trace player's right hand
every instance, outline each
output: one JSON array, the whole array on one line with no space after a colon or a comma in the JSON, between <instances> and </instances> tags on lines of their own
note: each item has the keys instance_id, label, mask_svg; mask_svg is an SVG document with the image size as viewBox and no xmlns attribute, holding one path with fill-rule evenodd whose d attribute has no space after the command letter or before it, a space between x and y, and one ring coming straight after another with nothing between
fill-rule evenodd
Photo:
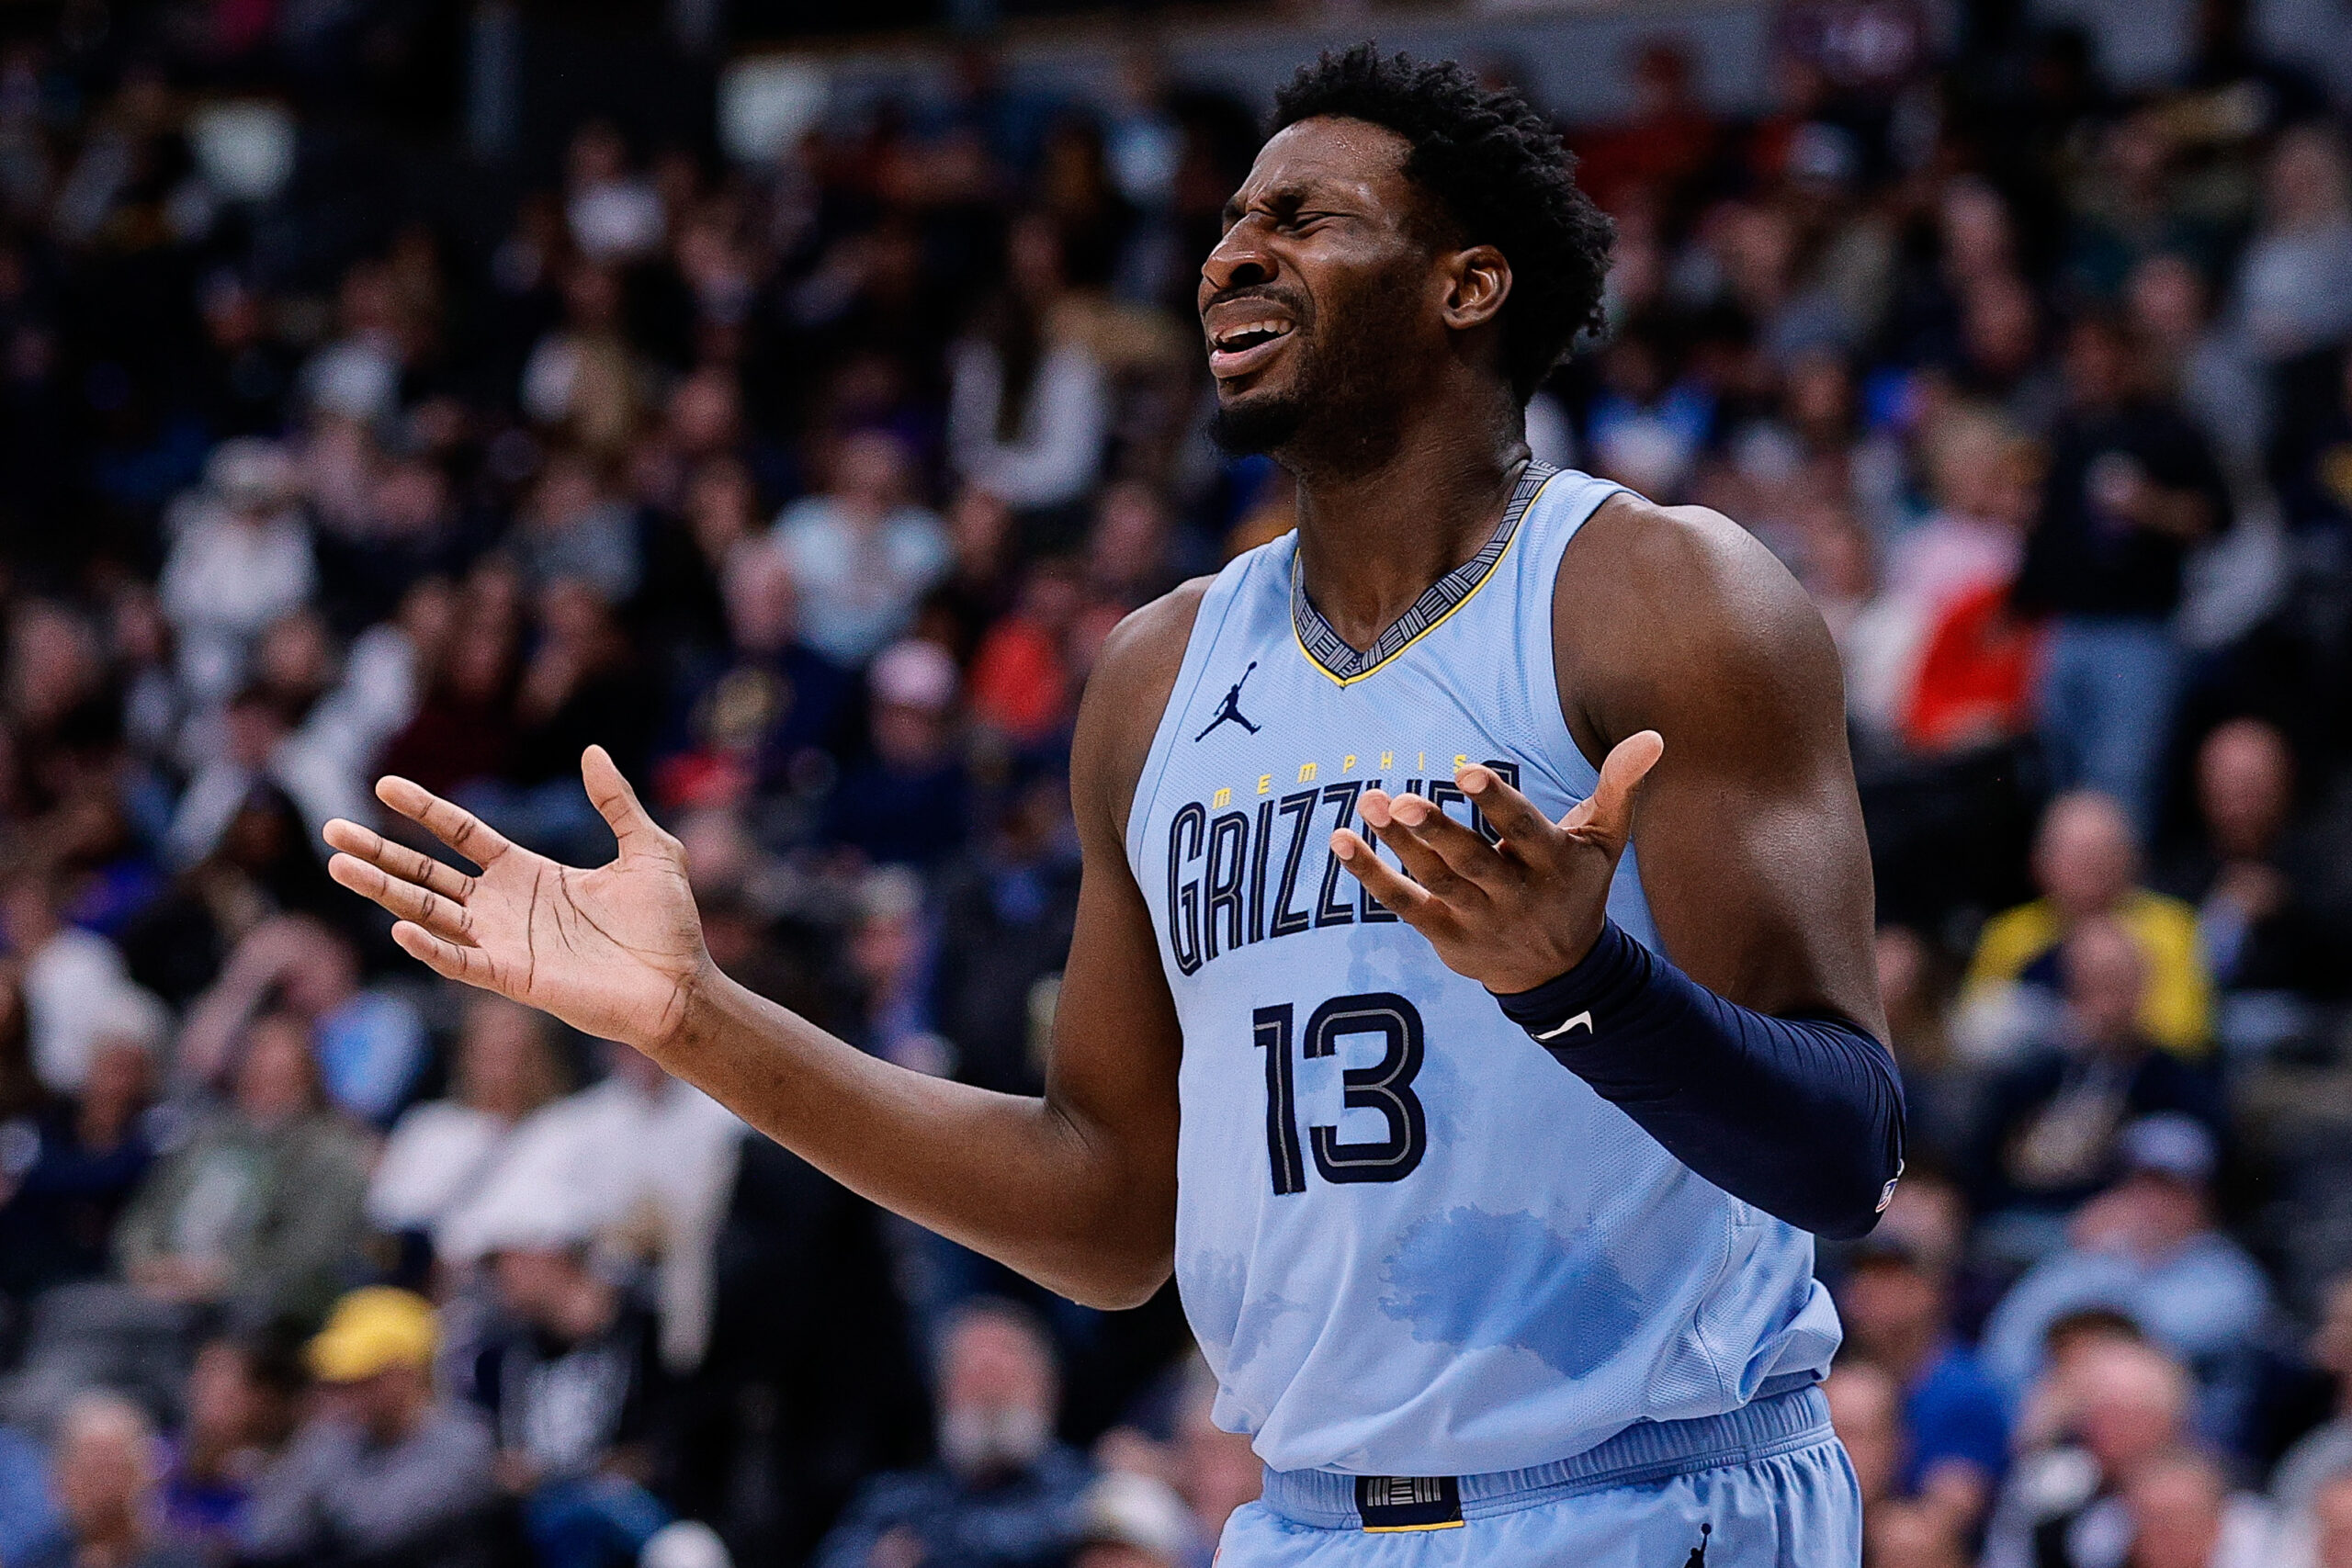
<instances>
[{"instance_id":1,"label":"player's right hand","mask_svg":"<svg viewBox=\"0 0 2352 1568\"><path fill-rule=\"evenodd\" d=\"M401 777L382 778L375 793L387 807L416 822L481 869L470 875L345 819L329 821L322 835L336 852L328 864L334 880L379 904L398 918L391 935L402 949L437 973L547 1011L588 1034L654 1051L675 1037L710 967L680 843L654 822L605 749L592 746L582 756L582 783L618 840L616 859L592 870L566 866L511 842L470 813Z\"/></svg>"}]
</instances>

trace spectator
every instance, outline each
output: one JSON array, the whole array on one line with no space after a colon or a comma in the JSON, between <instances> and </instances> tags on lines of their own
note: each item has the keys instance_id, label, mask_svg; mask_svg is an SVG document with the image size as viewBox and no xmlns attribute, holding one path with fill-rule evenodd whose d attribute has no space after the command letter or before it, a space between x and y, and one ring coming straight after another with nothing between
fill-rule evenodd
<instances>
[{"instance_id":1,"label":"spectator","mask_svg":"<svg viewBox=\"0 0 2352 1568\"><path fill-rule=\"evenodd\" d=\"M573 450L558 450L549 458L518 521L519 564L526 584L536 590L565 579L584 582L607 603L625 603L634 595L642 571L635 532L626 508L609 492L594 457Z\"/></svg>"},{"instance_id":2,"label":"spectator","mask_svg":"<svg viewBox=\"0 0 2352 1568\"><path fill-rule=\"evenodd\" d=\"M235 948L219 980L191 1007L177 1051L179 1070L194 1086L211 1087L232 1074L232 1051L260 1010L269 1006L306 1024L324 1093L336 1108L362 1122L384 1124L401 1108L428 1055L424 1023L413 1004L393 990L360 985L357 955L345 937L315 919L293 914L257 925Z\"/></svg>"},{"instance_id":3,"label":"spectator","mask_svg":"<svg viewBox=\"0 0 2352 1568\"><path fill-rule=\"evenodd\" d=\"M557 1097L561 1080L547 1016L485 991L466 997L451 1098L413 1106L396 1122L369 1182L366 1209L371 1224L390 1235L415 1234L429 1242L467 1197L492 1178L524 1120Z\"/></svg>"},{"instance_id":4,"label":"spectator","mask_svg":"<svg viewBox=\"0 0 2352 1568\"><path fill-rule=\"evenodd\" d=\"M659 507L663 516L647 542L643 600L650 638L695 678L707 662L722 657L729 645L724 579L736 554L763 530L758 493L750 468L730 451L720 451L696 459L677 479L675 503ZM672 406L706 400L686 394L704 381L699 378L683 384ZM733 400L732 391L714 392L713 397Z\"/></svg>"},{"instance_id":5,"label":"spectator","mask_svg":"<svg viewBox=\"0 0 2352 1568\"><path fill-rule=\"evenodd\" d=\"M726 558L723 580L726 628L731 660L695 695L691 722L696 746L669 761L661 792L670 798L713 804L741 799L754 792L797 788L835 738L850 693L850 675L799 636L797 595L789 568L772 543L763 540L740 543Z\"/></svg>"},{"instance_id":6,"label":"spectator","mask_svg":"<svg viewBox=\"0 0 2352 1568\"><path fill-rule=\"evenodd\" d=\"M1080 869L1067 779L1059 769L1040 767L1016 778L1001 801L994 830L981 849L942 868L936 920L940 934L933 985L938 1029L956 1046L956 1075L960 1080L1012 1093L1040 1092L1047 1003L1076 924Z\"/></svg>"},{"instance_id":7,"label":"spectator","mask_svg":"<svg viewBox=\"0 0 2352 1568\"><path fill-rule=\"evenodd\" d=\"M2244 260L2235 304L2238 322L2258 353L2275 362L2340 342L2352 331L2352 197L2342 145L2330 130L2314 123L2291 129L2281 134L2266 172L2262 224Z\"/></svg>"},{"instance_id":8,"label":"spectator","mask_svg":"<svg viewBox=\"0 0 2352 1568\"><path fill-rule=\"evenodd\" d=\"M2018 567L2025 530L2030 521L2039 457L2021 434L1997 415L1961 410L1936 426L1928 452L1939 507L1928 520L1898 537L1891 550L1878 614L1894 615L1901 625L1889 672L1902 679L1885 696L1886 720L1913 750L1937 753L2007 739L2025 729L2029 705L2026 677L2035 644L2007 615L2006 594Z\"/></svg>"},{"instance_id":9,"label":"spectator","mask_svg":"<svg viewBox=\"0 0 2352 1568\"><path fill-rule=\"evenodd\" d=\"M2352 972L2352 931L2330 906L2330 892L2324 879L2327 855L2295 830L2295 762L2278 728L2258 718L2237 718L2214 728L2198 750L2195 779L2202 831L2199 841L2177 858L2165 880L2168 890L2197 910L2199 952L2221 995L2217 1023L2223 1044L2235 1052L2256 1052L2310 1028L2309 1002L2340 997Z\"/></svg>"},{"instance_id":10,"label":"spectator","mask_svg":"<svg viewBox=\"0 0 2352 1568\"><path fill-rule=\"evenodd\" d=\"M130 978L122 955L108 940L63 920L56 874L46 866L24 863L8 871L0 886L0 914L9 945L17 958L32 1067L44 1089L69 1096L81 1089L101 1043L108 1040L143 1045L157 1043L163 1030L162 1010L152 997Z\"/></svg>"},{"instance_id":11,"label":"spectator","mask_svg":"<svg viewBox=\"0 0 2352 1568\"><path fill-rule=\"evenodd\" d=\"M2327 1492L2352 1474L2352 1272L2333 1279L2324 1292L2321 1321L2312 1337L2309 1353L2313 1366L2335 1382L2335 1404L2331 1417L2301 1438L2280 1459L2271 1477L2270 1500L2282 1534L2281 1556L2309 1562L2315 1548L2313 1536L2321 1530L2321 1500Z\"/></svg>"},{"instance_id":12,"label":"spectator","mask_svg":"<svg viewBox=\"0 0 2352 1568\"><path fill-rule=\"evenodd\" d=\"M848 955L860 1015L851 1027L850 1037L871 1055L934 1076L952 1076L961 1065L959 1048L934 1030L933 983L935 936L921 879L902 865L884 865L865 874L857 886L857 912L849 936Z\"/></svg>"},{"instance_id":13,"label":"spectator","mask_svg":"<svg viewBox=\"0 0 2352 1568\"><path fill-rule=\"evenodd\" d=\"M1075 562L1049 558L1035 562L1024 575L1012 612L999 621L980 643L971 672L971 697L975 716L1017 746L1035 746L1063 733L1074 716L1075 685L1067 651L1071 630L1082 605L1082 584Z\"/></svg>"},{"instance_id":14,"label":"spectator","mask_svg":"<svg viewBox=\"0 0 2352 1568\"><path fill-rule=\"evenodd\" d=\"M225 1306L233 1321L253 1328L286 1317L316 1319L333 1301L341 1274L359 1240L366 1175L365 1149L358 1137L325 1111L304 1024L286 1013L266 1013L250 1025L228 1105L201 1118L184 1144L162 1159L136 1195L115 1234L115 1250L129 1281L153 1300L194 1307Z\"/></svg>"},{"instance_id":15,"label":"spectator","mask_svg":"<svg viewBox=\"0 0 2352 1568\"><path fill-rule=\"evenodd\" d=\"M205 491L185 499L160 584L163 606L177 638L177 666L185 688L198 707L226 699L242 676L249 646L270 622L306 601L317 581L310 532L298 508L297 475L283 448L269 441L245 436L220 446L207 466Z\"/></svg>"},{"instance_id":16,"label":"spectator","mask_svg":"<svg viewBox=\"0 0 2352 1568\"><path fill-rule=\"evenodd\" d=\"M2201 1123L2175 1112L2143 1117L2127 1127L2121 1140L2124 1179L2077 1212L2069 1225L2069 1247L2040 1262L2020 1280L1988 1322L1983 1344L1987 1369L2007 1388L2020 1392L2039 1369L2037 1361L2051 1325L2068 1314L2096 1305L2123 1313L2192 1370L2204 1389L2202 1425L2212 1438L2233 1445L2241 1440L2258 1337L2270 1308L2267 1284L2245 1250L2214 1228L2210 1195L2215 1156L2212 1135Z\"/></svg>"},{"instance_id":17,"label":"spectator","mask_svg":"<svg viewBox=\"0 0 2352 1568\"><path fill-rule=\"evenodd\" d=\"M841 438L831 457L827 491L787 506L775 524L775 536L799 589L804 637L819 652L842 665L861 666L909 626L921 596L947 574L952 558L944 526L934 513L907 501L909 456L899 438L880 431L866 431Z\"/></svg>"},{"instance_id":18,"label":"spectator","mask_svg":"<svg viewBox=\"0 0 2352 1568\"><path fill-rule=\"evenodd\" d=\"M445 795L503 773L512 753L520 633L520 581L512 570L492 562L476 570L460 591L446 648L438 649L422 699L409 723L389 739L380 765Z\"/></svg>"},{"instance_id":19,"label":"spectator","mask_svg":"<svg viewBox=\"0 0 2352 1568\"><path fill-rule=\"evenodd\" d=\"M203 1559L190 1547L170 1540L163 1531L155 1470L156 1434L146 1414L127 1399L107 1393L90 1393L78 1397L63 1415L59 1436L55 1483L62 1517L60 1531L22 1559L28 1568L84 1568L97 1562L115 1568L201 1568Z\"/></svg>"},{"instance_id":20,"label":"spectator","mask_svg":"<svg viewBox=\"0 0 2352 1568\"><path fill-rule=\"evenodd\" d=\"M297 1403L306 1381L288 1344L281 1356L277 1337L266 1336L245 1340L224 1337L207 1340L194 1358L187 1382L185 1420L174 1444L164 1488L165 1515L171 1531L217 1559L231 1555L244 1526L256 1477L294 1434Z\"/></svg>"},{"instance_id":21,"label":"spectator","mask_svg":"<svg viewBox=\"0 0 2352 1568\"><path fill-rule=\"evenodd\" d=\"M1881 1369L1899 1404L1888 1495L1919 1500L1940 1517L1957 1539L1971 1540L1987 1513L2007 1463L2007 1424L1999 1393L1973 1354L1954 1337L1951 1325L1950 1280L1905 1236L1883 1228L1855 1258L1838 1301L1853 1349Z\"/></svg>"},{"instance_id":22,"label":"spectator","mask_svg":"<svg viewBox=\"0 0 2352 1568\"><path fill-rule=\"evenodd\" d=\"M2124 1498L2131 1534L2130 1568L2268 1568L2267 1517L2257 1498L2232 1493L2220 1468L2211 1460L2196 1452L2179 1452L2144 1464L2133 1476Z\"/></svg>"},{"instance_id":23,"label":"spectator","mask_svg":"<svg viewBox=\"0 0 2352 1568\"><path fill-rule=\"evenodd\" d=\"M718 1103L637 1053L614 1046L610 1070L600 1083L542 1106L518 1124L495 1168L443 1221L435 1238L440 1258L468 1268L494 1252L503 1235L560 1221L566 1236L600 1237L608 1247L651 1260L665 1359L680 1373L699 1362L708 1332L716 1239L731 1182L742 1123Z\"/></svg>"},{"instance_id":24,"label":"spectator","mask_svg":"<svg viewBox=\"0 0 2352 1568\"><path fill-rule=\"evenodd\" d=\"M588 1266L587 1236L558 1198L537 1221L514 1213L492 1259L499 1318L473 1357L472 1392L497 1432L497 1483L521 1504L525 1530L540 1568L624 1568L670 1519L669 1509L647 1488L657 1452L653 1444L668 1395L653 1318Z\"/></svg>"},{"instance_id":25,"label":"spectator","mask_svg":"<svg viewBox=\"0 0 2352 1568\"><path fill-rule=\"evenodd\" d=\"M408 339L395 273L387 262L371 258L351 266L344 275L337 302L342 334L322 346L300 370L299 390L314 413L360 425L390 418L398 410Z\"/></svg>"},{"instance_id":26,"label":"spectator","mask_svg":"<svg viewBox=\"0 0 2352 1568\"><path fill-rule=\"evenodd\" d=\"M2259 479L2264 450L2270 433L2270 390L2239 337L2212 321L2208 282L2192 259L2169 252L2151 257L2138 265L2127 283L2127 299L2133 327L2155 355L2163 386L2201 429L2242 499Z\"/></svg>"},{"instance_id":27,"label":"spectator","mask_svg":"<svg viewBox=\"0 0 2352 1568\"><path fill-rule=\"evenodd\" d=\"M24 1108L30 1112L0 1125L0 1287L17 1302L28 1302L52 1287L98 1278L108 1269L107 1238L156 1157L159 1126L150 1112L155 1076L150 1049L127 1038L100 1043L77 1097L71 1100L41 1099Z\"/></svg>"},{"instance_id":28,"label":"spectator","mask_svg":"<svg viewBox=\"0 0 2352 1568\"><path fill-rule=\"evenodd\" d=\"M604 458L616 457L626 449L642 412L645 370L625 332L623 279L612 266L584 258L565 267L560 282L565 322L540 337L522 367L516 401L537 424L561 442Z\"/></svg>"},{"instance_id":29,"label":"spectator","mask_svg":"<svg viewBox=\"0 0 2352 1568\"><path fill-rule=\"evenodd\" d=\"M668 220L660 194L645 179L630 171L627 145L618 130L607 120L591 120L574 132L568 153L566 216L573 243L583 254L599 263L638 261L656 250L662 243Z\"/></svg>"},{"instance_id":30,"label":"spectator","mask_svg":"<svg viewBox=\"0 0 2352 1568\"><path fill-rule=\"evenodd\" d=\"M1176 536L1167 502L1148 486L1129 481L1105 486L1087 541L1086 575L1092 589L1125 609L1136 608L1173 588L1191 566L1201 565L1186 558L1185 542Z\"/></svg>"},{"instance_id":31,"label":"spectator","mask_svg":"<svg viewBox=\"0 0 2352 1568\"><path fill-rule=\"evenodd\" d=\"M580 761L587 746L601 743L626 770L641 772L654 724L656 693L611 604L586 580L561 578L547 583L537 601L538 640L522 667L513 703L512 732L500 777L475 782L460 797L481 815L502 821L513 838L570 864L598 864L612 854L611 834L580 789Z\"/></svg>"},{"instance_id":32,"label":"spectator","mask_svg":"<svg viewBox=\"0 0 2352 1568\"><path fill-rule=\"evenodd\" d=\"M939 1459L922 1470L877 1476L860 1493L814 1560L818 1568L865 1568L893 1560L919 1562L943 1568L1020 1568L1060 1562L1076 1543L1079 1502L1091 1479L1083 1460L1053 1439L1060 1396L1049 1343L1027 1314L1005 1304L979 1299L959 1309L941 1333L937 1376Z\"/></svg>"},{"instance_id":33,"label":"spectator","mask_svg":"<svg viewBox=\"0 0 2352 1568\"><path fill-rule=\"evenodd\" d=\"M1111 414L1105 371L1083 339L1065 301L1062 242L1051 219L1034 214L1015 220L1007 241L1008 286L974 335L953 349L947 419L950 458L960 479L998 497L1017 512L1044 512L1081 502L1095 480Z\"/></svg>"},{"instance_id":34,"label":"spectator","mask_svg":"<svg viewBox=\"0 0 2352 1568\"><path fill-rule=\"evenodd\" d=\"M333 1562L357 1568L420 1568L487 1563L487 1514L492 1500L492 1444L478 1419L435 1393L431 1381L437 1326L431 1304L405 1292L373 1286L345 1296L308 1349L309 1368L326 1392L325 1406L300 1429L289 1449L259 1476L237 1541L243 1560L259 1564Z\"/></svg>"},{"instance_id":35,"label":"spectator","mask_svg":"<svg viewBox=\"0 0 2352 1568\"><path fill-rule=\"evenodd\" d=\"M969 786L967 773L956 749L958 677L952 660L933 643L908 640L893 646L874 662L869 677L871 760L846 774L831 806L827 837L876 862L931 865L962 845L968 832Z\"/></svg>"},{"instance_id":36,"label":"spectator","mask_svg":"<svg viewBox=\"0 0 2352 1568\"><path fill-rule=\"evenodd\" d=\"M2029 1048L1989 1083L1973 1154L1979 1210L2054 1217L2105 1185L2120 1166L2122 1129L2134 1118L2173 1112L2217 1128L2222 1122L2218 1082L2209 1066L2186 1062L2156 1047L2142 1031L2147 977L2140 949L2118 925L2096 920L2080 925L2061 951L2066 1000L2061 1022L2048 1042Z\"/></svg>"},{"instance_id":37,"label":"spectator","mask_svg":"<svg viewBox=\"0 0 2352 1568\"><path fill-rule=\"evenodd\" d=\"M1988 920L1975 946L1962 998L1961 1043L1979 1058L2000 1057L2032 1034L2048 1032L2057 989L2060 948L2078 924L2095 918L2111 920L2129 933L2147 972L2138 1022L2149 1039L2167 1050L2191 1059L2204 1049L2211 1033L2211 986L2199 952L2195 912L2187 905L2139 886L2140 861L2128 819L2117 801L2094 792L2059 795L2046 809L2034 844L2032 868L2041 897Z\"/></svg>"},{"instance_id":38,"label":"spectator","mask_svg":"<svg viewBox=\"0 0 2352 1568\"><path fill-rule=\"evenodd\" d=\"M2038 694L2043 738L2059 787L2098 789L2120 802L2143 843L2153 831L2160 801L2157 769L2166 743L2183 656L2167 622L2180 604L2184 564L2189 547L2231 526L2232 507L2220 468L2202 434L2173 404L2149 393L2134 363L2135 348L2116 321L2094 316L2076 321L2065 341L2069 406L2054 432L2041 516L2030 538L2014 598L2021 610L2052 617Z\"/></svg>"},{"instance_id":39,"label":"spectator","mask_svg":"<svg viewBox=\"0 0 2352 1568\"><path fill-rule=\"evenodd\" d=\"M2182 1450L2191 1398L2189 1380L2177 1363L2152 1347L2104 1334L2082 1340L2063 1355L2056 1347L2036 1402L2041 1411L2024 1426L2028 1442L2011 1473L1988 1535L1984 1568L2110 1568L2124 1562L2132 1541L2131 1520L2122 1498L2140 1472Z\"/></svg>"},{"instance_id":40,"label":"spectator","mask_svg":"<svg viewBox=\"0 0 2352 1568\"><path fill-rule=\"evenodd\" d=\"M229 952L250 929L275 914L298 911L330 917L348 911L344 892L328 878L301 813L281 788L266 781L254 784L235 801L213 844L193 863L179 868L165 890L126 923L121 944L131 975L182 1008L216 981Z\"/></svg>"}]
</instances>

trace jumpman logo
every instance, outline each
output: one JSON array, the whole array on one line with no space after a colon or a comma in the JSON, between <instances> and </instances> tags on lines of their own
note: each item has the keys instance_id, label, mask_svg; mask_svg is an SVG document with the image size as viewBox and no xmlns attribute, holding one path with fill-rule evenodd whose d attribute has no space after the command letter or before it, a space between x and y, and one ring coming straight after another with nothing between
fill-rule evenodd
<instances>
[{"instance_id":1,"label":"jumpman logo","mask_svg":"<svg viewBox=\"0 0 2352 1568\"><path fill-rule=\"evenodd\" d=\"M1241 676L1227 692L1212 720L1195 738L1196 743L1227 721L1236 722L1251 734L1259 733L1260 727L1247 718L1238 708L1239 694L1249 676L1258 665L1253 660Z\"/></svg>"},{"instance_id":2,"label":"jumpman logo","mask_svg":"<svg viewBox=\"0 0 2352 1568\"><path fill-rule=\"evenodd\" d=\"M1702 1523L1702 1543L1691 1551L1683 1568L1704 1568L1707 1551L1707 1540L1712 1532L1711 1523Z\"/></svg>"}]
</instances>

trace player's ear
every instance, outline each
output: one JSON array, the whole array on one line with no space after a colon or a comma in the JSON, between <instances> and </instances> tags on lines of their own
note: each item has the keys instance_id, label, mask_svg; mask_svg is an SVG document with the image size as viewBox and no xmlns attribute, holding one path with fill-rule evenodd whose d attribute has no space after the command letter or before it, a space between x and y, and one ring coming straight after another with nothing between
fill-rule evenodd
<instances>
[{"instance_id":1,"label":"player's ear","mask_svg":"<svg viewBox=\"0 0 2352 1568\"><path fill-rule=\"evenodd\" d=\"M1446 324L1457 330L1476 328L1494 319L1500 311L1512 282L1510 265L1502 253L1491 245L1480 244L1453 253L1448 260L1449 288L1445 302Z\"/></svg>"}]
</instances>

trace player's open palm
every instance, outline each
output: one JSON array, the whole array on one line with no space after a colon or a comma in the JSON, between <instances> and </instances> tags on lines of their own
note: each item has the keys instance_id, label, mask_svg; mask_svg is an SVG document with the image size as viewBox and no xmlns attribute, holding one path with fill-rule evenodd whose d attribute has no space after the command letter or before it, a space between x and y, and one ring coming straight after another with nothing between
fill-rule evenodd
<instances>
[{"instance_id":1,"label":"player's open palm","mask_svg":"<svg viewBox=\"0 0 2352 1568\"><path fill-rule=\"evenodd\" d=\"M1593 794L1555 823L1492 770L1476 764L1460 770L1455 780L1500 837L1493 843L1420 796L1366 790L1357 808L1367 825L1397 856L1407 875L1378 859L1363 838L1348 829L1334 834L1334 850L1374 897L1428 938L1448 966L1502 995L1530 989L1566 973L1588 953L1602 930L1611 878L1632 832L1635 793L1664 750L1662 737L1647 729L1622 740L1605 759Z\"/></svg>"},{"instance_id":2,"label":"player's open palm","mask_svg":"<svg viewBox=\"0 0 2352 1568\"><path fill-rule=\"evenodd\" d=\"M386 777L376 791L385 805L424 828L480 869L470 875L345 819L327 823L323 836L337 852L328 868L335 880L398 916L392 936L402 949L438 973L549 1012L588 1034L643 1047L658 1044L675 1032L707 960L679 842L653 821L607 753L592 746L582 759L587 794L616 834L616 859L594 870L569 867L511 842L480 818L404 778Z\"/></svg>"}]
</instances>

